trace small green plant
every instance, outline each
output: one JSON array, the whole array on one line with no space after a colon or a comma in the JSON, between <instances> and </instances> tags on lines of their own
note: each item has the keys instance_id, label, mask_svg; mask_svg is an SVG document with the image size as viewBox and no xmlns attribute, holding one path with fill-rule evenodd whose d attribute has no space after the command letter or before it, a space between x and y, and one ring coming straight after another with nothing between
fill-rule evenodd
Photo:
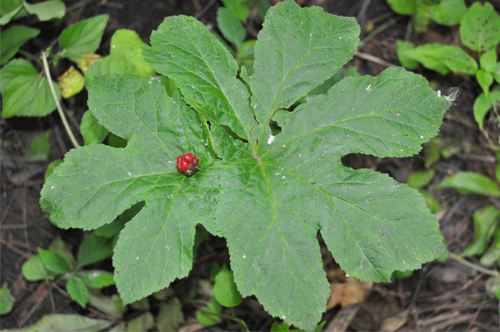
<instances>
[{"instance_id":1,"label":"small green plant","mask_svg":"<svg viewBox=\"0 0 500 332\"><path fill-rule=\"evenodd\" d=\"M8 288L7 283L4 283L0 291L0 315L4 315L10 313L13 307L14 301L14 299L11 294Z\"/></svg>"},{"instance_id":2,"label":"small green plant","mask_svg":"<svg viewBox=\"0 0 500 332\"><path fill-rule=\"evenodd\" d=\"M500 83L500 62L497 62L497 47L500 41L500 16L489 2L482 3L476 2L465 12L460 21L460 35L462 43L470 49L478 54L479 63L465 51L457 46L445 45L438 43L428 44L415 47L411 42L398 41L397 52L400 61L406 68L416 69L419 63L428 68L436 71L443 75L453 72L474 75L483 91L477 98L474 104L474 117L482 131L483 127L484 117L492 107L498 120L500 116L498 109L500 102L500 91L499 86L491 88L494 82ZM451 101L456 99L456 93L445 94Z\"/></svg>"},{"instance_id":3,"label":"small green plant","mask_svg":"<svg viewBox=\"0 0 500 332\"><path fill-rule=\"evenodd\" d=\"M143 49L144 59L159 73L173 79L179 90L170 97L162 83L164 77L144 78L133 76L94 76L89 87L89 109L100 124L128 142L125 148L116 148L95 144L71 150L48 179L42 190L41 205L58 227L98 228L114 220L121 212L139 202L144 202L144 207L121 231L113 256L116 286L125 304L136 301L187 275L192 267L196 225L201 225L212 234L227 238L236 287L243 297L255 295L270 314L303 329L314 329L321 318L330 290L322 265L317 237L319 230L336 260L348 274L362 280L389 281L393 271L417 269L422 263L447 255L437 220L426 208L425 201L417 191L369 169L353 170L342 165L341 157L350 153L363 153L381 157L403 157L417 153L423 143L435 136L449 102L435 93L424 78L400 68L388 69L377 77L349 77L333 85L326 93L311 97L294 109L295 103L335 74L357 50L359 27L354 19L333 16L316 7L302 9L292 1L285 1L268 10L264 26L255 45L255 58L252 76L238 64L225 46L196 19L184 16L168 17L151 36L151 46ZM198 156L200 170L190 178L177 171L176 158L189 152Z\"/></svg>"},{"instance_id":4,"label":"small green plant","mask_svg":"<svg viewBox=\"0 0 500 332\"><path fill-rule=\"evenodd\" d=\"M490 276L487 289L488 293L500 300L500 274L496 270L492 271L464 260L463 257L475 255L481 255L480 262L482 266L490 266L494 264L500 264L500 210L496 208L493 204L489 204L474 212L473 216L474 226L474 239L459 257L454 255L451 257L462 263ZM443 189L448 188L457 190L461 194L465 195L470 194L474 194L494 198L500 197L500 187L491 179L481 174L473 172L459 172L449 177L437 185L432 187L436 189ZM497 181L500 181L500 153L497 153L498 164L496 173Z\"/></svg>"},{"instance_id":5,"label":"small green plant","mask_svg":"<svg viewBox=\"0 0 500 332\"><path fill-rule=\"evenodd\" d=\"M413 19L413 24L417 32L426 32L431 19L438 24L449 26L459 24L467 9L464 0L387 0L388 3L395 12L404 15L412 15Z\"/></svg>"},{"instance_id":6,"label":"small green plant","mask_svg":"<svg viewBox=\"0 0 500 332\"><path fill-rule=\"evenodd\" d=\"M98 237L94 231L86 237L80 248L77 261L67 248L60 237L56 238L47 250L39 248L39 255L34 256L27 261L23 266L22 271L25 278L30 281L34 281L43 280L65 284L69 296L83 307L85 307L89 299L89 288L98 289L115 284L112 273L98 270L82 270L83 267L102 260L110 256L112 252L113 242L112 238ZM105 227L108 228L115 227L114 224L110 224Z\"/></svg>"}]
</instances>

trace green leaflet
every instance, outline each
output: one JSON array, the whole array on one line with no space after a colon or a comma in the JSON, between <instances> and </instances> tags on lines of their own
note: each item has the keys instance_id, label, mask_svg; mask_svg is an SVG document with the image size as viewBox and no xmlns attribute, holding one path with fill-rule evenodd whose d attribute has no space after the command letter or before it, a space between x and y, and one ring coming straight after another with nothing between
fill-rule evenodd
<instances>
[{"instance_id":1,"label":"green leaflet","mask_svg":"<svg viewBox=\"0 0 500 332\"><path fill-rule=\"evenodd\" d=\"M4 66L0 72L0 92L3 98L2 105L2 118L6 118L14 116L44 116L52 112L56 108L48 83L43 74L37 72L33 65L27 61L22 59L14 59ZM61 99L61 93L58 85L54 83L56 94L59 100Z\"/></svg>"},{"instance_id":2,"label":"green leaflet","mask_svg":"<svg viewBox=\"0 0 500 332\"><path fill-rule=\"evenodd\" d=\"M22 26L18 26L14 25L6 30L4 30L0 36L0 65L3 65L9 61L18 51L21 46L28 40L37 36L41 31L38 29Z\"/></svg>"},{"instance_id":3,"label":"green leaflet","mask_svg":"<svg viewBox=\"0 0 500 332\"><path fill-rule=\"evenodd\" d=\"M58 226L92 229L111 222L126 209L139 202L145 202L143 208L122 230L113 257L116 284L125 303L130 303L168 286L174 279L186 276L191 268L196 224L202 224L210 233L227 238L235 284L242 296L256 295L269 313L303 329L314 329L321 317L330 290L322 265L317 235L319 230L336 260L347 273L363 280L388 281L393 271L417 269L422 263L447 255L437 220L426 208L424 199L418 191L371 170L353 170L342 165L341 157L350 153L362 153L382 157L410 156L421 150L421 144L435 136L449 102L436 94L422 77L400 69L388 69L377 77L349 77L336 84L324 95L309 98L292 112L284 110L335 74L351 57L357 47L359 28L353 19L341 18L327 14L317 7L302 9L292 1L285 1L268 10L266 22L255 47L255 73L250 77L243 66L239 75L249 86L236 77L238 68L228 51L199 21L184 16L167 18L151 38L152 48L144 50L144 57L160 74L173 78L180 91L170 98L158 80L128 76L96 76L89 88L89 109L101 125L129 142L124 149L92 144L69 152L43 186L41 204ZM201 170L189 179L175 169L176 157L189 151L201 159ZM268 122L275 120L283 130L273 137Z\"/></svg>"},{"instance_id":4,"label":"green leaflet","mask_svg":"<svg viewBox=\"0 0 500 332\"><path fill-rule=\"evenodd\" d=\"M500 41L500 16L489 2L482 3L478 2L474 2L472 6L467 11L463 17L460 26L460 34L462 43L466 46L475 51L485 52L497 45Z\"/></svg>"}]
</instances>

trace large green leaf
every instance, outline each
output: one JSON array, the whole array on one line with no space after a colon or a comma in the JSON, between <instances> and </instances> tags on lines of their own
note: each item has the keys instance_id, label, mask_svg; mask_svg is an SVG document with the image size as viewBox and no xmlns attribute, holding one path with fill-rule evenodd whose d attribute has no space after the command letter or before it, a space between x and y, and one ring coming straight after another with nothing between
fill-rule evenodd
<instances>
[{"instance_id":1,"label":"large green leaf","mask_svg":"<svg viewBox=\"0 0 500 332\"><path fill-rule=\"evenodd\" d=\"M431 89L424 78L401 69L388 69L377 77L349 77L334 85L326 94L312 97L292 111L284 110L335 74L356 50L358 27L354 20L325 14L320 8L301 8L292 1L285 1L270 9L256 45L255 73L249 78L243 66L240 75L246 85L237 76L237 65L227 50L199 21L184 16L167 18L151 38L152 48L144 51L145 57L159 73L174 79L179 89L171 99L158 81L129 76L95 77L89 89L89 109L103 126L129 142L124 149L95 145L75 149L69 152L44 185L41 204L58 226L92 229L111 222L126 209L141 201L146 203L120 233L113 260L117 287L125 303L130 303L165 287L174 279L186 276L192 266L195 226L201 223L210 233L227 238L236 287L243 297L255 295L270 314L304 329L314 329L321 317L330 291L323 269L317 236L319 231L336 260L347 273L362 280L389 281L393 270L416 270L422 263L447 255L436 218L427 210L424 199L418 191L369 169L353 170L342 165L341 158L348 153L370 154L379 157L405 157L419 152L422 144L435 136L449 102ZM187 178L175 169L175 157L190 151L200 158L201 171ZM274 135L269 125L272 120L282 129Z\"/></svg>"},{"instance_id":2,"label":"large green leaf","mask_svg":"<svg viewBox=\"0 0 500 332\"><path fill-rule=\"evenodd\" d=\"M28 40L37 36L41 31L38 29L22 26L11 26L10 28L2 32L0 36L0 65L7 63L18 51L21 46Z\"/></svg>"},{"instance_id":3,"label":"large green leaf","mask_svg":"<svg viewBox=\"0 0 500 332\"><path fill-rule=\"evenodd\" d=\"M483 52L487 51L500 42L500 16L489 2L482 3L480 2L474 2L472 6L467 11L463 17L460 26L460 30L461 40L463 44L473 50Z\"/></svg>"},{"instance_id":4,"label":"large green leaf","mask_svg":"<svg viewBox=\"0 0 500 332\"><path fill-rule=\"evenodd\" d=\"M34 67L27 61L20 59L16 59L8 63L0 72L0 93L2 93L3 103L2 118L6 118L14 116L44 116L52 112L56 107L47 81L43 75L38 73ZM56 94L59 100L61 99L60 89L58 85L54 83Z\"/></svg>"},{"instance_id":5,"label":"large green leaf","mask_svg":"<svg viewBox=\"0 0 500 332\"><path fill-rule=\"evenodd\" d=\"M42 206L52 212L51 219L61 227L96 228L112 221L122 212L136 203L145 200L147 204L136 217L126 225L120 236L113 259L117 273L115 278L123 300L128 303L165 287L177 277L185 276L191 268L196 223L203 223L207 229L217 233L209 216L209 209L218 180L211 173L217 173L217 167L196 177L188 178L176 170L176 156L190 150L208 166L212 161L211 152L205 149L206 137L197 115L185 105L177 91L173 99L168 97L163 86L157 81L129 76L96 77L89 91L89 108L102 125L130 141L125 149L117 149L101 145L96 145L75 149L66 155L65 162L57 167L44 188ZM139 274L146 277L147 281L138 278Z\"/></svg>"}]
</instances>

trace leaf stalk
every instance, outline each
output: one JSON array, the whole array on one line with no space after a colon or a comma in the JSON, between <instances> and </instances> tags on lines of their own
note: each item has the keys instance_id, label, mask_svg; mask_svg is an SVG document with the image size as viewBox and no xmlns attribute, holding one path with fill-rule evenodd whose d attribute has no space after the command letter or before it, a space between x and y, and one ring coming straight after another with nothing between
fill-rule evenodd
<instances>
[{"instance_id":1,"label":"leaf stalk","mask_svg":"<svg viewBox=\"0 0 500 332\"><path fill-rule=\"evenodd\" d=\"M80 146L74 136L68 123L58 99L54 88L51 76L49 71L47 59L46 51L42 51L42 58L44 69L52 95L53 99L66 131L72 142L75 147L75 148Z\"/></svg>"}]
</instances>

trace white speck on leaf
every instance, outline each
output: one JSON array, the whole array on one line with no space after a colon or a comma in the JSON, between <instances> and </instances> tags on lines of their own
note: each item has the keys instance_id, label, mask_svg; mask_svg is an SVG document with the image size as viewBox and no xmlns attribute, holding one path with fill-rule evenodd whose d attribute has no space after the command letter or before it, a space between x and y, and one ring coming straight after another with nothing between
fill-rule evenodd
<instances>
[{"instance_id":1,"label":"white speck on leaf","mask_svg":"<svg viewBox=\"0 0 500 332\"><path fill-rule=\"evenodd\" d=\"M140 257L136 257L136 260L140 259L138 258Z\"/></svg>"},{"instance_id":2,"label":"white speck on leaf","mask_svg":"<svg viewBox=\"0 0 500 332\"><path fill-rule=\"evenodd\" d=\"M420 138L423 139L424 138L421 134Z\"/></svg>"},{"instance_id":3,"label":"white speck on leaf","mask_svg":"<svg viewBox=\"0 0 500 332\"><path fill-rule=\"evenodd\" d=\"M131 176L131 173L127 171L128 175Z\"/></svg>"},{"instance_id":4,"label":"white speck on leaf","mask_svg":"<svg viewBox=\"0 0 500 332\"><path fill-rule=\"evenodd\" d=\"M282 179L285 179L285 176L283 176Z\"/></svg>"},{"instance_id":5,"label":"white speck on leaf","mask_svg":"<svg viewBox=\"0 0 500 332\"><path fill-rule=\"evenodd\" d=\"M246 257L246 255L243 255L244 260Z\"/></svg>"},{"instance_id":6,"label":"white speck on leaf","mask_svg":"<svg viewBox=\"0 0 500 332\"><path fill-rule=\"evenodd\" d=\"M367 91L371 91L371 84L364 90Z\"/></svg>"},{"instance_id":7,"label":"white speck on leaf","mask_svg":"<svg viewBox=\"0 0 500 332\"><path fill-rule=\"evenodd\" d=\"M275 139L275 135L274 137L271 133L267 141L268 145L272 144Z\"/></svg>"},{"instance_id":8,"label":"white speck on leaf","mask_svg":"<svg viewBox=\"0 0 500 332\"><path fill-rule=\"evenodd\" d=\"M53 185L49 188L54 189L55 186Z\"/></svg>"},{"instance_id":9,"label":"white speck on leaf","mask_svg":"<svg viewBox=\"0 0 500 332\"><path fill-rule=\"evenodd\" d=\"M350 277L349 274L348 275L346 272L345 277Z\"/></svg>"}]
</instances>

